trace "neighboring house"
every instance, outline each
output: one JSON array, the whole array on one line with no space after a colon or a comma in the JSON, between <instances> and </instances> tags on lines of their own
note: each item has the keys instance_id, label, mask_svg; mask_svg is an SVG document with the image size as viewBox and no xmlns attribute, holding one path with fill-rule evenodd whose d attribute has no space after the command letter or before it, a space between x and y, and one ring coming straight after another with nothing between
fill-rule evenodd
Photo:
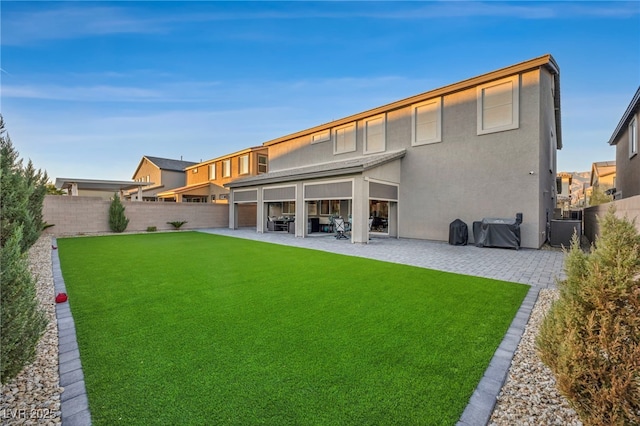
<instances>
[{"instance_id":1,"label":"neighboring house","mask_svg":"<svg viewBox=\"0 0 640 426\"><path fill-rule=\"evenodd\" d=\"M599 188L604 191L606 191L616 186L616 161L605 161L601 162L596 162L592 163L592 166L590 180L590 186L593 188Z\"/></svg>"},{"instance_id":2,"label":"neighboring house","mask_svg":"<svg viewBox=\"0 0 640 426\"><path fill-rule=\"evenodd\" d=\"M55 185L56 188L66 191L67 195L74 196L80 196L97 197L105 200L109 200L113 198L114 194L118 194L121 199L125 198L123 195L129 191L138 193L151 183L144 182L107 180L71 178L56 178Z\"/></svg>"},{"instance_id":3,"label":"neighboring house","mask_svg":"<svg viewBox=\"0 0 640 426\"><path fill-rule=\"evenodd\" d=\"M539 248L548 238L548 229L556 204L556 150L561 148L559 68L550 54L314 127L264 143L269 152L270 173L230 182L230 228L237 228L237 210L247 204L256 205L256 232L266 232L272 215L295 221L290 230L301 238L319 229L333 217L340 216L351 224L351 242L367 243L371 235L448 241L449 224L458 217L467 223L472 239L472 223L486 218L515 218L517 213L524 213L521 231L523 247Z\"/></svg>"},{"instance_id":4,"label":"neighboring house","mask_svg":"<svg viewBox=\"0 0 640 426\"><path fill-rule=\"evenodd\" d=\"M640 155L638 155L639 150L640 130L640 86L622 117L608 143L616 146L616 154L617 176L615 187L616 191L614 195L616 199L627 198L634 196L640 195Z\"/></svg>"},{"instance_id":5,"label":"neighboring house","mask_svg":"<svg viewBox=\"0 0 640 426\"><path fill-rule=\"evenodd\" d=\"M250 148L210 160L191 165L185 168L184 173L186 185L159 193L158 197L164 201L185 202L196 202L205 203L209 202L220 203L227 203L229 190L222 185L242 177L254 176L268 172L268 148L261 146Z\"/></svg>"},{"instance_id":6,"label":"neighboring house","mask_svg":"<svg viewBox=\"0 0 640 426\"><path fill-rule=\"evenodd\" d=\"M141 182L152 183L142 191L142 199L137 191L130 191L126 194L126 198L133 200L144 201L157 201L157 194L162 191L184 186L186 182L184 169L197 163L193 162L149 156L143 156L134 174L132 179L137 182Z\"/></svg>"}]
</instances>

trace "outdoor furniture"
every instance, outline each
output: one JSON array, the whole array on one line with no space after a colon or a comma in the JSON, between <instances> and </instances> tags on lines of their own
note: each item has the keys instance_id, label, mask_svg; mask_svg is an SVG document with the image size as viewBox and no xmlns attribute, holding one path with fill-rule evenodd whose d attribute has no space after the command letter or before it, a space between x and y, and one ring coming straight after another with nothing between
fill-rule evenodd
<instances>
[{"instance_id":1,"label":"outdoor furniture","mask_svg":"<svg viewBox=\"0 0 640 426\"><path fill-rule=\"evenodd\" d=\"M347 239L349 238L345 235L345 224L344 219L340 218L336 218L335 217L334 222L335 227L336 233L335 239Z\"/></svg>"},{"instance_id":2,"label":"outdoor furniture","mask_svg":"<svg viewBox=\"0 0 640 426\"><path fill-rule=\"evenodd\" d=\"M267 226L267 230L270 231L275 231L275 222L273 218L269 216L268 215Z\"/></svg>"}]
</instances>

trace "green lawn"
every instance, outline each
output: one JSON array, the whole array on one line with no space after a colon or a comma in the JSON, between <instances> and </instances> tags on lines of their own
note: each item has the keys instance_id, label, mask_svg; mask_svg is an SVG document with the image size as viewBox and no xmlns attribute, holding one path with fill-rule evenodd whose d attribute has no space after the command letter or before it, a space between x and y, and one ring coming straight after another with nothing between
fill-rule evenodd
<instances>
[{"instance_id":1,"label":"green lawn","mask_svg":"<svg viewBox=\"0 0 640 426\"><path fill-rule=\"evenodd\" d=\"M92 417L95 425L260 424L280 425L407 424L455 424L527 292L528 286L323 252L192 232L58 239L59 254L76 327Z\"/></svg>"}]
</instances>

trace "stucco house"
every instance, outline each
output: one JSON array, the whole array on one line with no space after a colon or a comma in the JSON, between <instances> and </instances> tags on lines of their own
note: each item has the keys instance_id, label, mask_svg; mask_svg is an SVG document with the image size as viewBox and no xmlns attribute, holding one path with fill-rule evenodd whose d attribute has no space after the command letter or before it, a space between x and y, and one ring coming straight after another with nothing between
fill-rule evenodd
<instances>
[{"instance_id":1,"label":"stucco house","mask_svg":"<svg viewBox=\"0 0 640 426\"><path fill-rule=\"evenodd\" d=\"M138 191L130 191L125 194L126 198L135 201L157 201L159 192L174 188L185 186L185 168L196 164L195 162L163 158L143 155L134 173L132 179L137 182L147 183L147 186L142 189L142 200Z\"/></svg>"},{"instance_id":2,"label":"stucco house","mask_svg":"<svg viewBox=\"0 0 640 426\"><path fill-rule=\"evenodd\" d=\"M640 116L640 87L639 87L609 140L609 144L616 147L616 191L614 195L616 199L628 198L634 196L640 195L640 155L638 155L639 149L640 132L639 128Z\"/></svg>"},{"instance_id":3,"label":"stucco house","mask_svg":"<svg viewBox=\"0 0 640 426\"><path fill-rule=\"evenodd\" d=\"M229 181L230 228L236 228L239 209L246 205L256 205L256 232L268 232L269 216L286 216L296 220L289 228L298 237L307 237L334 217L341 217L351 225L350 238L352 243L368 243L371 236L412 238L447 241L450 223L458 217L468 224L470 232L473 222L487 218L514 218L522 212L521 247L539 248L548 238L548 231L556 203L556 151L562 147L560 112L560 85L558 65L550 54L539 57L291 134L264 143L269 155L270 168L268 173Z\"/></svg>"},{"instance_id":4,"label":"stucco house","mask_svg":"<svg viewBox=\"0 0 640 426\"><path fill-rule=\"evenodd\" d=\"M592 163L590 182L590 186L599 188L605 191L615 187L616 183L616 161L602 161Z\"/></svg>"},{"instance_id":5,"label":"stucco house","mask_svg":"<svg viewBox=\"0 0 640 426\"><path fill-rule=\"evenodd\" d=\"M269 165L267 148L262 146L249 148L199 163L193 163L184 169L184 178L185 182L182 186L158 193L158 198L164 201L209 203L227 203L229 190L223 186L235 179L267 173Z\"/></svg>"}]
</instances>

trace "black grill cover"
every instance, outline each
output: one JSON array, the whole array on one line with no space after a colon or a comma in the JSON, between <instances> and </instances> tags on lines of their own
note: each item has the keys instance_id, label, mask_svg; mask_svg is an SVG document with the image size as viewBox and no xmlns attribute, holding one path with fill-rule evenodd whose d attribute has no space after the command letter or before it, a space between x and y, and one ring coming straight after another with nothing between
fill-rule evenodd
<instances>
[{"instance_id":1,"label":"black grill cover","mask_svg":"<svg viewBox=\"0 0 640 426\"><path fill-rule=\"evenodd\" d=\"M466 223L459 219L457 219L450 223L449 230L449 244L454 245L467 245L468 241L468 229Z\"/></svg>"},{"instance_id":2,"label":"black grill cover","mask_svg":"<svg viewBox=\"0 0 640 426\"><path fill-rule=\"evenodd\" d=\"M476 247L491 247L514 248L519 249L520 245L520 225L517 219L504 219L484 218L480 225L479 236L474 234Z\"/></svg>"}]
</instances>

